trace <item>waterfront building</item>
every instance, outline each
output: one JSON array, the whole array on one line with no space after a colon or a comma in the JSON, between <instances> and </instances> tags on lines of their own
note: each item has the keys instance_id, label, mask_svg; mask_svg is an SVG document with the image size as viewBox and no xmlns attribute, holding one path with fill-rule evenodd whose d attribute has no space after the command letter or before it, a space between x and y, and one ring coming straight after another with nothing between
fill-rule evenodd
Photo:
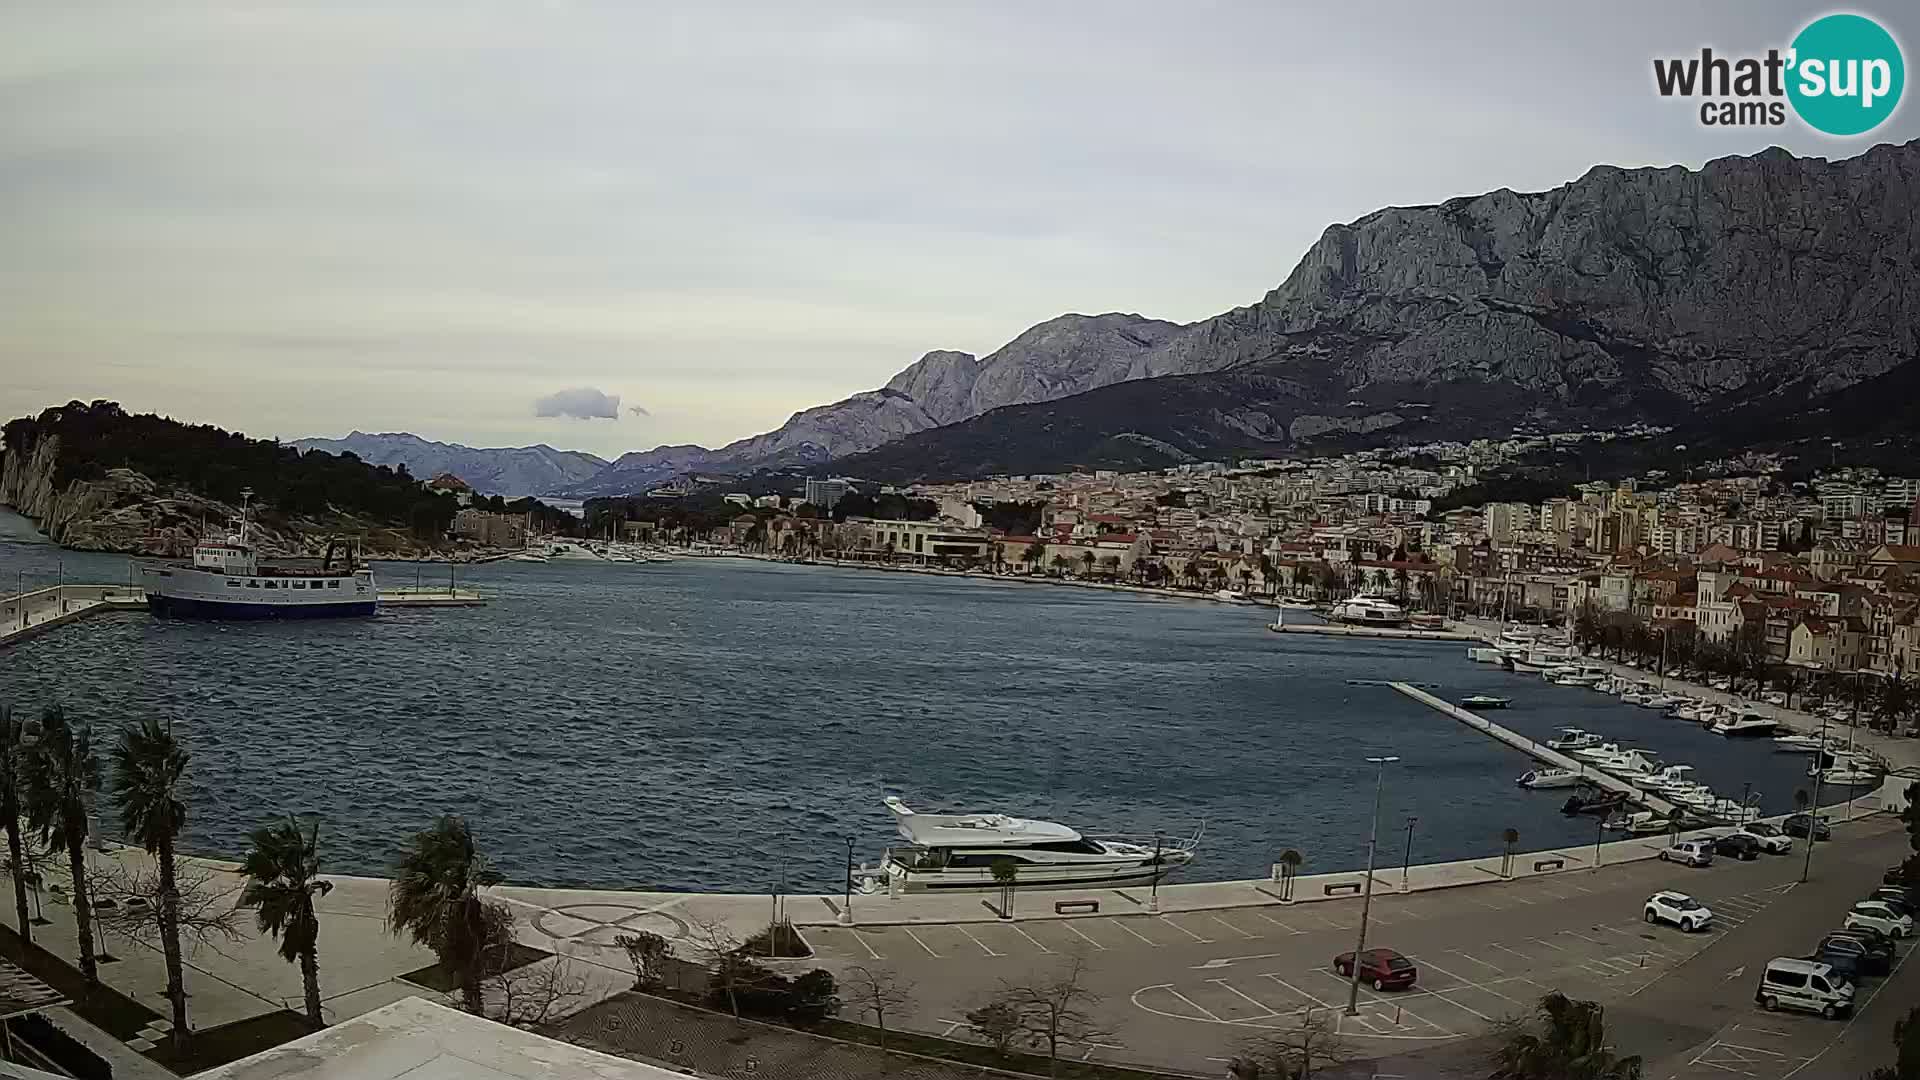
<instances>
[{"instance_id":1,"label":"waterfront building","mask_svg":"<svg viewBox=\"0 0 1920 1080\"><path fill-rule=\"evenodd\" d=\"M524 516L496 513L468 508L456 512L453 521L453 532L456 538L472 541L489 547L514 548L526 546L526 521Z\"/></svg>"},{"instance_id":2,"label":"waterfront building","mask_svg":"<svg viewBox=\"0 0 1920 1080\"><path fill-rule=\"evenodd\" d=\"M850 519L849 524L859 527L862 548L881 552L890 551L911 561L924 562L958 558L988 561L994 551L992 534L982 528L965 526L953 520L936 518L926 521Z\"/></svg>"}]
</instances>

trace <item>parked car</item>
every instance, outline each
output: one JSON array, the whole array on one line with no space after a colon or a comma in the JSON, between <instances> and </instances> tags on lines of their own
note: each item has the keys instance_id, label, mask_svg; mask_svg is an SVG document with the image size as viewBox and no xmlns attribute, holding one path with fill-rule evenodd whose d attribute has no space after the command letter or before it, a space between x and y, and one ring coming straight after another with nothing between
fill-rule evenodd
<instances>
[{"instance_id":1,"label":"parked car","mask_svg":"<svg viewBox=\"0 0 1920 1080\"><path fill-rule=\"evenodd\" d=\"M1683 840L1675 843L1659 852L1659 858L1664 861L1679 862L1692 867L1705 867L1711 865L1714 855L1713 844L1705 840Z\"/></svg>"},{"instance_id":2,"label":"parked car","mask_svg":"<svg viewBox=\"0 0 1920 1080\"><path fill-rule=\"evenodd\" d=\"M1853 965L1859 973L1884 975L1891 971L1895 954L1891 947L1883 941L1848 932L1836 932L1826 935L1816 948L1814 958L1830 963L1836 963L1831 957L1838 955L1851 957Z\"/></svg>"},{"instance_id":3,"label":"parked car","mask_svg":"<svg viewBox=\"0 0 1920 1080\"><path fill-rule=\"evenodd\" d=\"M1731 682L1727 679L1716 679L1709 683L1710 688L1717 691L1726 692L1731 689Z\"/></svg>"},{"instance_id":4,"label":"parked car","mask_svg":"<svg viewBox=\"0 0 1920 1080\"><path fill-rule=\"evenodd\" d=\"M1360 956L1359 973L1361 981L1369 983L1375 991L1411 988L1417 979L1417 970L1413 962L1393 949L1369 949ZM1354 953L1350 951L1336 956L1333 961L1333 971L1344 978L1354 974Z\"/></svg>"},{"instance_id":5,"label":"parked car","mask_svg":"<svg viewBox=\"0 0 1920 1080\"><path fill-rule=\"evenodd\" d=\"M1898 912L1885 902L1873 900L1867 900L1855 903L1843 922L1846 927L1864 926L1881 932L1895 938L1909 936L1913 933L1914 923L1912 916Z\"/></svg>"},{"instance_id":6,"label":"parked car","mask_svg":"<svg viewBox=\"0 0 1920 1080\"><path fill-rule=\"evenodd\" d=\"M1883 884L1889 886L1902 886L1906 880L1905 863L1893 865L1887 868L1883 874Z\"/></svg>"},{"instance_id":7,"label":"parked car","mask_svg":"<svg viewBox=\"0 0 1920 1080\"><path fill-rule=\"evenodd\" d=\"M1647 923L1665 922L1675 925L1683 932L1705 929L1711 922L1714 916L1710 908L1685 893L1673 891L1662 891L1654 894L1647 900L1644 909L1644 918Z\"/></svg>"},{"instance_id":8,"label":"parked car","mask_svg":"<svg viewBox=\"0 0 1920 1080\"><path fill-rule=\"evenodd\" d=\"M1815 833L1815 840L1824 841L1831 838L1831 825L1823 818L1819 818L1806 814L1794 814L1784 819L1781 828L1789 837L1807 837L1810 829Z\"/></svg>"},{"instance_id":9,"label":"parked car","mask_svg":"<svg viewBox=\"0 0 1920 1080\"><path fill-rule=\"evenodd\" d=\"M1776 958L1768 962L1756 993L1756 1002L1769 1011L1785 1008L1816 1012L1828 1019L1849 1014L1853 1006L1854 983L1828 963L1791 958Z\"/></svg>"},{"instance_id":10,"label":"parked car","mask_svg":"<svg viewBox=\"0 0 1920 1080\"><path fill-rule=\"evenodd\" d=\"M1897 887L1883 887L1873 891L1866 899L1886 903L1897 912L1912 917L1916 915L1916 905L1908 890Z\"/></svg>"},{"instance_id":11,"label":"parked car","mask_svg":"<svg viewBox=\"0 0 1920 1080\"><path fill-rule=\"evenodd\" d=\"M1757 822L1750 822L1741 826L1740 832L1756 839L1759 843L1762 851L1774 854L1783 854L1791 851L1793 846L1792 838L1784 833L1779 827L1769 823Z\"/></svg>"},{"instance_id":12,"label":"parked car","mask_svg":"<svg viewBox=\"0 0 1920 1080\"><path fill-rule=\"evenodd\" d=\"M1743 832L1735 832L1711 837L1714 854L1730 856L1743 861L1751 861L1757 859L1761 852L1761 845L1758 839Z\"/></svg>"}]
</instances>

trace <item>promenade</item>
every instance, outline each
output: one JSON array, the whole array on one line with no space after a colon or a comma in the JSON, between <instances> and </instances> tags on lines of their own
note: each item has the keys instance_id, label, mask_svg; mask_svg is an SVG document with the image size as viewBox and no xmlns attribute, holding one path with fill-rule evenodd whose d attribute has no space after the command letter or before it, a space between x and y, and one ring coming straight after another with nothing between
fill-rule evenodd
<instances>
[{"instance_id":1,"label":"promenade","mask_svg":"<svg viewBox=\"0 0 1920 1080\"><path fill-rule=\"evenodd\" d=\"M66 624L113 611L145 610L144 593L124 586L75 584L52 586L0 598L0 649Z\"/></svg>"}]
</instances>

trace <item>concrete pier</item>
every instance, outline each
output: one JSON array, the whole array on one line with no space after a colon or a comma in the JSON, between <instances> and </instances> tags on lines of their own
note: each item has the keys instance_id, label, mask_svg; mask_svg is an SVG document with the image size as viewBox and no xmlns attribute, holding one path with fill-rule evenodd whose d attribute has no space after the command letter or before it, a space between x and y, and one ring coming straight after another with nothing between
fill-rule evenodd
<instances>
[{"instance_id":1,"label":"concrete pier","mask_svg":"<svg viewBox=\"0 0 1920 1080\"><path fill-rule=\"evenodd\" d=\"M1422 630L1409 628L1349 626L1326 624L1308 624L1276 622L1267 625L1270 631L1278 633L1317 635L1321 636L1456 642L1476 642L1481 640L1474 634L1451 630Z\"/></svg>"},{"instance_id":2,"label":"concrete pier","mask_svg":"<svg viewBox=\"0 0 1920 1080\"><path fill-rule=\"evenodd\" d=\"M113 585L59 585L0 598L0 649L62 625L112 611L145 609L144 597L139 591Z\"/></svg>"},{"instance_id":3,"label":"concrete pier","mask_svg":"<svg viewBox=\"0 0 1920 1080\"><path fill-rule=\"evenodd\" d=\"M1676 808L1674 804L1637 788L1627 782L1513 731L1407 683L1391 682L1392 688L1549 765L1581 773L1589 782L1604 789L1627 794L1630 800L1637 802L1662 815L1671 814Z\"/></svg>"},{"instance_id":4,"label":"concrete pier","mask_svg":"<svg viewBox=\"0 0 1920 1080\"><path fill-rule=\"evenodd\" d=\"M428 587L415 588L409 587L396 589L379 589L380 606L413 608L418 607L472 607L485 606L487 599L479 593L468 589L452 589Z\"/></svg>"}]
</instances>

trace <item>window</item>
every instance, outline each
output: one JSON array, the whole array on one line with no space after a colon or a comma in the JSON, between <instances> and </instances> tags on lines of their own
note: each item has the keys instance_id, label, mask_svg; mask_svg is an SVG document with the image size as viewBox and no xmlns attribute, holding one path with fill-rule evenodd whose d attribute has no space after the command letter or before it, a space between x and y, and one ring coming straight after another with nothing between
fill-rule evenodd
<instances>
[{"instance_id":1,"label":"window","mask_svg":"<svg viewBox=\"0 0 1920 1080\"><path fill-rule=\"evenodd\" d=\"M1818 976L1811 977L1811 986L1815 991L1822 992L1831 992L1831 988L1824 978Z\"/></svg>"},{"instance_id":2,"label":"window","mask_svg":"<svg viewBox=\"0 0 1920 1080\"><path fill-rule=\"evenodd\" d=\"M337 590L340 586L339 580L334 580L327 583L328 588Z\"/></svg>"},{"instance_id":3,"label":"window","mask_svg":"<svg viewBox=\"0 0 1920 1080\"><path fill-rule=\"evenodd\" d=\"M236 588L241 587L241 581L234 579L228 579L225 583L226 587Z\"/></svg>"},{"instance_id":4,"label":"window","mask_svg":"<svg viewBox=\"0 0 1920 1080\"><path fill-rule=\"evenodd\" d=\"M289 582L289 588L305 590L306 586L306 583L302 581Z\"/></svg>"},{"instance_id":5,"label":"window","mask_svg":"<svg viewBox=\"0 0 1920 1080\"><path fill-rule=\"evenodd\" d=\"M1102 849L1091 841L1082 839L1078 840L1054 842L1032 845L1033 849L1037 850L1068 853L1097 854L1103 853Z\"/></svg>"},{"instance_id":6,"label":"window","mask_svg":"<svg viewBox=\"0 0 1920 1080\"><path fill-rule=\"evenodd\" d=\"M1768 970L1766 980L1769 984L1789 988L1802 988L1807 985L1808 977L1805 973L1795 971L1777 970Z\"/></svg>"},{"instance_id":7,"label":"window","mask_svg":"<svg viewBox=\"0 0 1920 1080\"><path fill-rule=\"evenodd\" d=\"M249 579L246 584L248 588L260 588L260 582L255 579Z\"/></svg>"},{"instance_id":8,"label":"window","mask_svg":"<svg viewBox=\"0 0 1920 1080\"><path fill-rule=\"evenodd\" d=\"M271 589L276 589L280 586L277 581L269 580L264 583L264 588Z\"/></svg>"},{"instance_id":9,"label":"window","mask_svg":"<svg viewBox=\"0 0 1920 1080\"><path fill-rule=\"evenodd\" d=\"M1003 859L1020 864L1026 864L1032 861L1021 856L1002 853L970 853L956 852L949 858L948 865L954 868L990 868L996 862Z\"/></svg>"}]
</instances>

